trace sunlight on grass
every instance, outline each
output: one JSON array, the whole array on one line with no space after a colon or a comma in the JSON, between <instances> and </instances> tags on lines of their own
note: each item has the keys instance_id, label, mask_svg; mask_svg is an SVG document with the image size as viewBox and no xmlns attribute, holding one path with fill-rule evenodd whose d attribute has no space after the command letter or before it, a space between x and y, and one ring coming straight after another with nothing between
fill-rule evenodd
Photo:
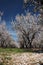
<instances>
[{"instance_id":1,"label":"sunlight on grass","mask_svg":"<svg viewBox=\"0 0 43 65\"><path fill-rule=\"evenodd\" d=\"M24 49L12 48L0 48L0 54L1 52L5 53L3 52L9 53L14 52L12 53L16 53L27 52L31 52L33 51L28 49Z\"/></svg>"}]
</instances>

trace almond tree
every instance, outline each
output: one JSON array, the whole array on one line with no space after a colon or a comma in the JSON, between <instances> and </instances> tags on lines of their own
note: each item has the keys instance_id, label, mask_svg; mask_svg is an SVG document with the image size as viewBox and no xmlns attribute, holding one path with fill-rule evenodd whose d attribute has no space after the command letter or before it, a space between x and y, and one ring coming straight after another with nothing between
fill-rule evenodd
<instances>
[{"instance_id":1,"label":"almond tree","mask_svg":"<svg viewBox=\"0 0 43 65\"><path fill-rule=\"evenodd\" d=\"M30 7L33 6L34 6L33 11L34 12L40 11L38 12L40 12L39 21L40 26L41 24L41 28L42 30L43 28L43 0L24 0L24 7L25 9L29 7L30 5ZM43 30L41 31L42 33ZM43 36L43 35L42 34L42 36Z\"/></svg>"},{"instance_id":2,"label":"almond tree","mask_svg":"<svg viewBox=\"0 0 43 65\"><path fill-rule=\"evenodd\" d=\"M6 24L4 20L2 20L2 16L3 14L4 13L0 12L0 47L16 47L15 42L10 35L10 34L7 29Z\"/></svg>"},{"instance_id":3,"label":"almond tree","mask_svg":"<svg viewBox=\"0 0 43 65\"><path fill-rule=\"evenodd\" d=\"M34 6L33 12L34 11L35 12L39 11L40 13L39 17L38 15L36 16L37 15L32 15L28 12L26 12L26 15L20 14L22 15L17 15L14 22L12 22L13 26L13 30L15 30L18 34L18 39L21 44L22 47L30 48L29 47L31 48L32 47L32 43L35 37L36 33L42 29L43 27L43 0L23 0L24 2L24 6L23 6L25 9L30 6Z\"/></svg>"},{"instance_id":4,"label":"almond tree","mask_svg":"<svg viewBox=\"0 0 43 65\"><path fill-rule=\"evenodd\" d=\"M0 25L0 47L16 47L16 43L15 42L8 31L6 27L5 21L4 23L3 21Z\"/></svg>"},{"instance_id":5,"label":"almond tree","mask_svg":"<svg viewBox=\"0 0 43 65\"><path fill-rule=\"evenodd\" d=\"M39 29L40 31L40 25L38 25L38 17L35 15L31 15L31 14L27 12L26 15L21 14L23 15L17 15L14 22L12 22L13 26L13 30L15 30L16 31L18 36L18 40L20 43L22 47L29 48L30 47L31 49L32 45L32 41L34 40L35 36L35 35L38 31Z\"/></svg>"}]
</instances>

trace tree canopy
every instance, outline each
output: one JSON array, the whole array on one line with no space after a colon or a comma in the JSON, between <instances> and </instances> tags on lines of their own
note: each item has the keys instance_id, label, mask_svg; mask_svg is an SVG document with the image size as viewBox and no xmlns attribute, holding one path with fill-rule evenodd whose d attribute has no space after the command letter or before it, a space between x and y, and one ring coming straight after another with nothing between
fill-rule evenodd
<instances>
[{"instance_id":1,"label":"tree canopy","mask_svg":"<svg viewBox=\"0 0 43 65\"><path fill-rule=\"evenodd\" d=\"M31 5L35 6L34 7L34 11L36 12L38 10L43 9L43 0L24 0L24 8L26 8L30 6Z\"/></svg>"},{"instance_id":2,"label":"tree canopy","mask_svg":"<svg viewBox=\"0 0 43 65\"><path fill-rule=\"evenodd\" d=\"M32 47L32 43L35 38L36 35L41 29L43 26L38 22L41 22L42 19L40 19L40 16L32 15L28 12L26 12L26 15L20 14L22 15L17 15L15 19L16 20L12 22L13 31L14 30L15 30L18 36L18 40L21 46L21 47L26 48L31 48ZM41 35L40 34L40 36L41 36ZM33 44L33 46L34 46L34 45ZM36 47L37 47L37 46L36 45Z\"/></svg>"}]
</instances>

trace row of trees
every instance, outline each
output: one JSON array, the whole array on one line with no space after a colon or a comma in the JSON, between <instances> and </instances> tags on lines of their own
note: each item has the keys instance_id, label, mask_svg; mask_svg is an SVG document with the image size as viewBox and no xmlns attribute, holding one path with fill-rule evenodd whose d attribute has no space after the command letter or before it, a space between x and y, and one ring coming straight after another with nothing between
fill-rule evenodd
<instances>
[{"instance_id":1,"label":"row of trees","mask_svg":"<svg viewBox=\"0 0 43 65\"><path fill-rule=\"evenodd\" d=\"M12 27L15 32L16 30L16 32L18 36L19 47L24 48L30 48L34 47L35 49L35 47L39 48L39 47L43 48L43 0L24 0L24 7L27 8L28 6L28 4L33 5L34 5L34 11L35 11L39 10L40 12L40 14L38 15L33 15L28 12L27 11L25 15L21 14L20 16L19 14L17 15L16 16L14 21L12 21ZM8 44L8 48L10 46L11 47L13 43L11 45L11 39L12 39L9 34L6 28L5 24L6 23L0 25L0 46L4 47L3 46L3 45L7 45L5 46L6 48ZM0 19L1 21L1 17ZM14 46L14 45L13 44L13 46Z\"/></svg>"},{"instance_id":2,"label":"row of trees","mask_svg":"<svg viewBox=\"0 0 43 65\"><path fill-rule=\"evenodd\" d=\"M20 14L22 15L17 15L15 19L15 21L12 21L13 29L13 30L17 32L18 38L18 43L20 44L16 44L15 42L10 35L6 27L6 23L2 20L2 23L0 25L0 47L15 47L28 48L35 47L39 47L43 48L43 17L40 16L42 15L35 16L37 15L32 15L28 12L26 12L26 15ZM0 19L0 21L1 21L1 20Z\"/></svg>"},{"instance_id":3,"label":"row of trees","mask_svg":"<svg viewBox=\"0 0 43 65\"><path fill-rule=\"evenodd\" d=\"M0 47L16 47L15 44L15 42L10 35L6 27L5 22L4 22L0 24Z\"/></svg>"},{"instance_id":4,"label":"row of trees","mask_svg":"<svg viewBox=\"0 0 43 65\"><path fill-rule=\"evenodd\" d=\"M10 34L7 29L5 21L3 20L2 19L3 12L0 11L0 47L16 47L16 43L15 42L12 38Z\"/></svg>"}]
</instances>

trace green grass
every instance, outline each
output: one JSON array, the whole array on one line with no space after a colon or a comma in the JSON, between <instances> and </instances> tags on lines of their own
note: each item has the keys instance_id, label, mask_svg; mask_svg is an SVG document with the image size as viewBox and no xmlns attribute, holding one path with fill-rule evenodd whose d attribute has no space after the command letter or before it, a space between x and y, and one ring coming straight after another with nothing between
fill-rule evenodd
<instances>
[{"instance_id":1,"label":"green grass","mask_svg":"<svg viewBox=\"0 0 43 65\"><path fill-rule=\"evenodd\" d=\"M5 65L2 63L0 63L0 65Z\"/></svg>"},{"instance_id":2,"label":"green grass","mask_svg":"<svg viewBox=\"0 0 43 65\"><path fill-rule=\"evenodd\" d=\"M31 52L33 51L28 49L24 49L12 48L0 48L0 54L1 52L5 53L3 52L9 53L13 52L14 53L18 53L27 52Z\"/></svg>"}]
</instances>

